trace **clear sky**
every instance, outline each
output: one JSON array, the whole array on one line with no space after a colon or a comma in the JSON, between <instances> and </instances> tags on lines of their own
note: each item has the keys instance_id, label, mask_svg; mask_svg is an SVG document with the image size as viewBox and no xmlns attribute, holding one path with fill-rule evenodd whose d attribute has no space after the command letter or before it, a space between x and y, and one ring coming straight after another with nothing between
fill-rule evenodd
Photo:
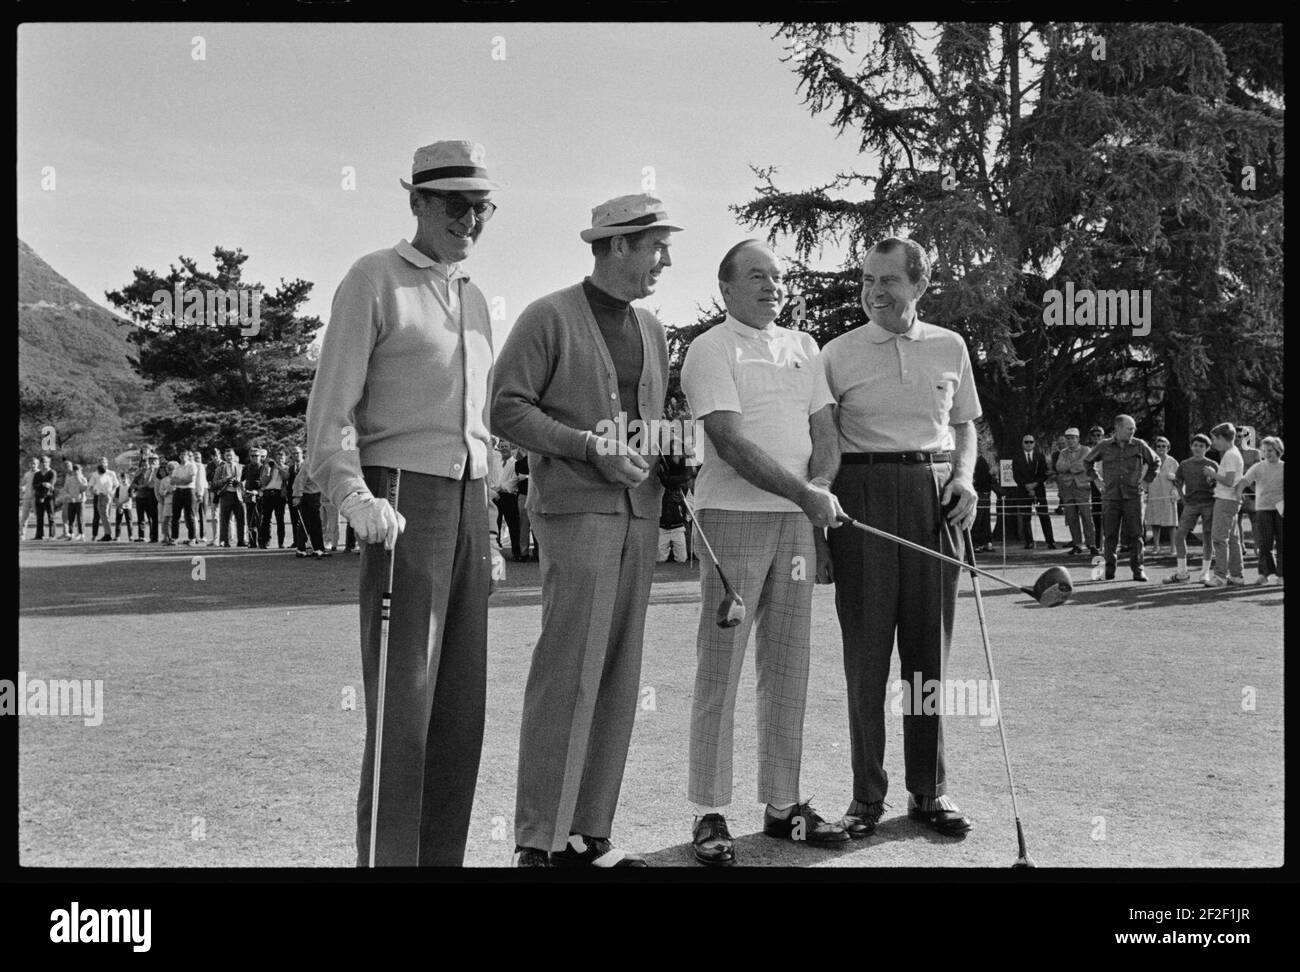
<instances>
[{"instance_id":1,"label":"clear sky","mask_svg":"<svg viewBox=\"0 0 1300 972\"><path fill-rule=\"evenodd\" d=\"M577 238L596 202L642 189L643 169L654 167L655 192L687 231L674 236L674 264L648 302L669 326L691 322L716 293L716 265L728 246L747 235L726 207L755 197L751 165L779 165L779 186L797 190L827 181L839 171L867 168L851 137L836 138L825 119L809 115L771 29L753 24L189 24L24 24L18 32L18 232L42 257L96 301L128 282L135 265L164 270L183 253L211 270L213 246L240 247L250 255L245 276L273 287L280 278L303 277L316 285L307 310L327 321L332 292L352 261L415 232L399 177L409 177L414 148L445 137L482 141L491 175L507 185L494 196L500 207L464 268L490 299L505 299L505 319L495 324L501 338L528 301L576 281L591 270L591 251ZM344 166L355 166L355 191L342 189ZM55 189L41 188L46 166L54 167ZM193 58L195 37L203 38L205 60Z\"/></svg>"}]
</instances>

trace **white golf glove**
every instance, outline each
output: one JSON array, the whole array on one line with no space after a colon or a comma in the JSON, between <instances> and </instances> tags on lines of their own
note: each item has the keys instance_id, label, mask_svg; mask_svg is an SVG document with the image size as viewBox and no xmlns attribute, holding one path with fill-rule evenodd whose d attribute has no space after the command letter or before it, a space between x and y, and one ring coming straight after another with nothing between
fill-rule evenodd
<instances>
[{"instance_id":1,"label":"white golf glove","mask_svg":"<svg viewBox=\"0 0 1300 972\"><path fill-rule=\"evenodd\" d=\"M405 528L405 518L384 499L379 499L368 493L355 493L343 501L340 511L356 533L360 543L383 543L386 549L392 549L398 536Z\"/></svg>"}]
</instances>

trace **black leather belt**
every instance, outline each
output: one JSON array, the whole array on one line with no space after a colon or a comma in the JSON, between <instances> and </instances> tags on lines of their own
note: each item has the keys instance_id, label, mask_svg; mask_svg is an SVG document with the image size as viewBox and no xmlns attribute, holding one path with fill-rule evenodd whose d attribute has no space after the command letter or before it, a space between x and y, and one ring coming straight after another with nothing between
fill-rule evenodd
<instances>
[{"instance_id":1,"label":"black leather belt","mask_svg":"<svg viewBox=\"0 0 1300 972\"><path fill-rule=\"evenodd\" d=\"M842 455L841 462L845 465L900 464L934 464L951 462L951 452L939 452L931 453L916 451L914 452L900 452L846 453Z\"/></svg>"}]
</instances>

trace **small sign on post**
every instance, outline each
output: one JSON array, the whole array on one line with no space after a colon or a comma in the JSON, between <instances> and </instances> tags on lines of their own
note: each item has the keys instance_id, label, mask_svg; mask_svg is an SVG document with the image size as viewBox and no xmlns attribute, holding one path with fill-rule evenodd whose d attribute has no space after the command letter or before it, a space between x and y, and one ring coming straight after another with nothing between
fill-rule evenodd
<instances>
[{"instance_id":1,"label":"small sign on post","mask_svg":"<svg viewBox=\"0 0 1300 972\"><path fill-rule=\"evenodd\" d=\"M1013 487L1016 485L1013 472L1013 460L1007 459L999 459L1000 473L1000 485L1004 487Z\"/></svg>"}]
</instances>

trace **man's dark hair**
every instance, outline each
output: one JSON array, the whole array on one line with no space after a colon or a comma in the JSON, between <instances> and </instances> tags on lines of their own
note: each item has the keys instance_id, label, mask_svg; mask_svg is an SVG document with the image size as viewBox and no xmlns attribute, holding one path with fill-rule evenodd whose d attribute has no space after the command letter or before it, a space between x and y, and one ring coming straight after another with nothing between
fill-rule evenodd
<instances>
[{"instance_id":1,"label":"man's dark hair","mask_svg":"<svg viewBox=\"0 0 1300 972\"><path fill-rule=\"evenodd\" d=\"M755 245L767 247L765 243L759 239L751 238L739 242L729 249L720 262L718 270L718 281L731 283L734 276L739 254L746 247Z\"/></svg>"},{"instance_id":2,"label":"man's dark hair","mask_svg":"<svg viewBox=\"0 0 1300 972\"><path fill-rule=\"evenodd\" d=\"M1208 435L1201 433L1197 433L1191 437L1191 443L1195 443L1200 442L1208 448L1212 445L1212 443Z\"/></svg>"},{"instance_id":3,"label":"man's dark hair","mask_svg":"<svg viewBox=\"0 0 1300 972\"><path fill-rule=\"evenodd\" d=\"M868 255L872 250L885 254L889 254L899 247L903 247L906 252L906 268L910 282L914 285L918 284L923 277L928 279L930 275L930 263L924 249L913 240L890 236L878 241L867 251Z\"/></svg>"},{"instance_id":4,"label":"man's dark hair","mask_svg":"<svg viewBox=\"0 0 1300 972\"><path fill-rule=\"evenodd\" d=\"M1235 443L1237 431L1234 425L1229 422L1224 422L1213 427L1210 432L1211 436L1215 436L1223 439L1231 443Z\"/></svg>"}]
</instances>

